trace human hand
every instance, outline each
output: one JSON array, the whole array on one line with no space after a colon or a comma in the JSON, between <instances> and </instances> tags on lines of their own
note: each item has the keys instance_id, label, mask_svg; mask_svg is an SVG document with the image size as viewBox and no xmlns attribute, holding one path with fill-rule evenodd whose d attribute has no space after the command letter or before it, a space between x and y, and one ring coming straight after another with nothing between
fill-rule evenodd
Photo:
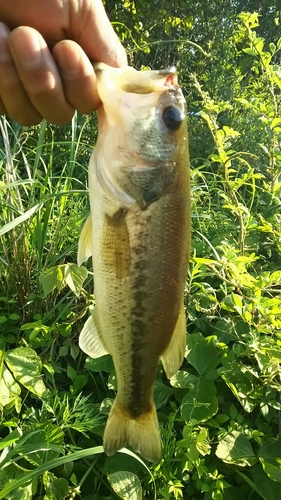
<instances>
[{"instance_id":1,"label":"human hand","mask_svg":"<svg viewBox=\"0 0 281 500\"><path fill-rule=\"evenodd\" d=\"M72 117L76 109L84 113L93 111L100 106L100 101L96 88L96 79L94 70L90 60L101 61L116 67L126 65L126 53L113 29L103 7L101 0L8 0L0 0L0 114L7 114L20 124L29 126L40 123L43 118L57 125L68 122Z\"/></svg>"}]
</instances>

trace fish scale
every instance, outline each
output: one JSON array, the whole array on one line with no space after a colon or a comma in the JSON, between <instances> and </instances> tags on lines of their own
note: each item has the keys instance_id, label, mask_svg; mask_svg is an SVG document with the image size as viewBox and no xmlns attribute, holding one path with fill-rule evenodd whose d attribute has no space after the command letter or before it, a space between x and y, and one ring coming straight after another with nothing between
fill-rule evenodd
<instances>
[{"instance_id":1,"label":"fish scale","mask_svg":"<svg viewBox=\"0 0 281 500\"><path fill-rule=\"evenodd\" d=\"M186 334L184 303L183 299L190 247L190 203L189 170L185 104L176 80L175 70L137 72L132 68L112 68L100 63L95 66L98 89L103 105L98 114L99 131L98 140L89 164L89 190L91 214L80 236L78 251L79 265L92 254L93 260L95 291L95 308L80 334L79 345L89 356L98 357L107 353L112 354L117 380L117 394L109 415L104 434L104 449L109 456L125 446L131 446L149 460L157 462L161 457L161 439L153 397L153 387L160 358L169 378L179 369L184 357Z\"/></svg>"}]
</instances>

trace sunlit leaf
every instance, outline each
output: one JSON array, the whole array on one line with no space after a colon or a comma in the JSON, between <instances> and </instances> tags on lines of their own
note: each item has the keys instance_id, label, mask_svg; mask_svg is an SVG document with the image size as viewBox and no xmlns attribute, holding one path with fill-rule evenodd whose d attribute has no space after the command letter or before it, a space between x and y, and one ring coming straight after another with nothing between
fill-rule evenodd
<instances>
[{"instance_id":1,"label":"sunlit leaf","mask_svg":"<svg viewBox=\"0 0 281 500\"><path fill-rule=\"evenodd\" d=\"M222 369L221 375L223 379L243 407L247 412L251 412L257 405L259 401L261 394L257 393L255 387L253 375L249 369L240 362L238 365L234 364L228 363L226 369Z\"/></svg>"},{"instance_id":2,"label":"sunlit leaf","mask_svg":"<svg viewBox=\"0 0 281 500\"><path fill-rule=\"evenodd\" d=\"M88 273L86 268L82 266L79 267L77 264L67 264L64 269L64 278L66 283L73 292L75 295L79 296L84 282L87 277Z\"/></svg>"},{"instance_id":3,"label":"sunlit leaf","mask_svg":"<svg viewBox=\"0 0 281 500\"><path fill-rule=\"evenodd\" d=\"M170 381L172 386L180 388L187 388L188 390L181 403L181 409L182 417L187 421L194 420L197 422L203 422L215 415L218 409L218 402L216 396L216 391L215 382L191 375L188 372L180 371L172 377Z\"/></svg>"},{"instance_id":4,"label":"sunlit leaf","mask_svg":"<svg viewBox=\"0 0 281 500\"><path fill-rule=\"evenodd\" d=\"M127 471L120 471L114 473L108 474L108 480L111 486L115 493L117 493L120 498L124 500L142 500L142 490L141 483L139 479L136 475L131 472Z\"/></svg>"},{"instance_id":5,"label":"sunlit leaf","mask_svg":"<svg viewBox=\"0 0 281 500\"><path fill-rule=\"evenodd\" d=\"M272 438L266 442L263 446L260 447L258 454L264 470L271 479L275 481L281 482L281 436L276 439Z\"/></svg>"},{"instance_id":6,"label":"sunlit leaf","mask_svg":"<svg viewBox=\"0 0 281 500\"><path fill-rule=\"evenodd\" d=\"M58 288L60 287L63 280L63 275L60 269L56 266L57 267L50 267L40 274L39 279L44 291L44 295L46 296L53 291L56 287Z\"/></svg>"},{"instance_id":7,"label":"sunlit leaf","mask_svg":"<svg viewBox=\"0 0 281 500\"><path fill-rule=\"evenodd\" d=\"M49 482L49 484L46 488L46 497L50 500L63 500L61 499L67 498L67 494L69 489L68 485L68 481L64 478L54 478L54 480Z\"/></svg>"},{"instance_id":8,"label":"sunlit leaf","mask_svg":"<svg viewBox=\"0 0 281 500\"><path fill-rule=\"evenodd\" d=\"M20 394L21 393L21 389L19 385L15 380L10 371L5 365L3 365L2 370L2 374L0 381L0 400L2 405L5 406L16 399Z\"/></svg>"},{"instance_id":9,"label":"sunlit leaf","mask_svg":"<svg viewBox=\"0 0 281 500\"><path fill-rule=\"evenodd\" d=\"M222 358L224 353L221 347L217 341L216 337L212 337L204 338L201 333L198 333L187 336L186 358L188 361L197 371L200 375L205 374L209 371L217 367L220 362Z\"/></svg>"},{"instance_id":10,"label":"sunlit leaf","mask_svg":"<svg viewBox=\"0 0 281 500\"><path fill-rule=\"evenodd\" d=\"M229 464L233 464L244 467L253 465L258 461L257 457L254 452L249 439L245 435L238 431L232 431L232 432L224 436L220 441L217 447L216 452L217 457Z\"/></svg>"},{"instance_id":11,"label":"sunlit leaf","mask_svg":"<svg viewBox=\"0 0 281 500\"><path fill-rule=\"evenodd\" d=\"M41 397L45 392L46 388L41 375L42 364L40 358L33 349L25 347L19 347L4 353L5 361L17 382L21 383L24 386L31 392Z\"/></svg>"}]
</instances>

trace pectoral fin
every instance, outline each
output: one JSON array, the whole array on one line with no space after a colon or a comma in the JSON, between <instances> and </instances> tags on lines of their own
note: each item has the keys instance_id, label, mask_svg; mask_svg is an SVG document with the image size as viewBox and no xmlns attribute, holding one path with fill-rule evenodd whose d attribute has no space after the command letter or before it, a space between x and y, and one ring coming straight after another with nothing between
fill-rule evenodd
<instances>
[{"instance_id":1,"label":"pectoral fin","mask_svg":"<svg viewBox=\"0 0 281 500\"><path fill-rule=\"evenodd\" d=\"M105 214L105 219L103 228L101 252L102 257L105 264L109 270L114 272L119 279L126 277L129 271L131 260L131 254L128 229L125 217L126 215L126 209L121 208L112 216Z\"/></svg>"},{"instance_id":2,"label":"pectoral fin","mask_svg":"<svg viewBox=\"0 0 281 500\"><path fill-rule=\"evenodd\" d=\"M178 370L183 362L186 345L186 320L185 316L184 305L182 304L174 332L168 347L162 356L161 359L165 372L168 378L171 378Z\"/></svg>"},{"instance_id":3,"label":"pectoral fin","mask_svg":"<svg viewBox=\"0 0 281 500\"><path fill-rule=\"evenodd\" d=\"M141 168L134 166L130 166L122 167L119 172L119 176L117 180L119 184L126 193L136 200L136 202L141 209L145 209L149 205L161 197L168 187L172 185L175 179L175 174L174 163L168 163L164 164L157 164L153 166L142 166Z\"/></svg>"},{"instance_id":4,"label":"pectoral fin","mask_svg":"<svg viewBox=\"0 0 281 500\"><path fill-rule=\"evenodd\" d=\"M79 347L88 355L93 358L98 358L104 355L108 354L108 352L105 348L101 339L95 319L94 315L91 315L87 320L80 334L79 339Z\"/></svg>"},{"instance_id":5,"label":"pectoral fin","mask_svg":"<svg viewBox=\"0 0 281 500\"><path fill-rule=\"evenodd\" d=\"M78 253L77 258L78 266L79 266L89 258L92 254L92 225L91 214L90 214L87 219L83 227L79 238L78 247Z\"/></svg>"}]
</instances>

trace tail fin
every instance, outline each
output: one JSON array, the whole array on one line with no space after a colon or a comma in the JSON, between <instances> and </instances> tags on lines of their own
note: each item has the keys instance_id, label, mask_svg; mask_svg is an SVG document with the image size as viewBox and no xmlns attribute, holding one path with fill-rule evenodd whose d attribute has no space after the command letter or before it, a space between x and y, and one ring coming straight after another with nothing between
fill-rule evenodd
<instances>
[{"instance_id":1,"label":"tail fin","mask_svg":"<svg viewBox=\"0 0 281 500\"><path fill-rule=\"evenodd\" d=\"M141 415L133 420L127 411L122 409L117 400L115 400L108 418L104 434L103 444L106 454L111 455L129 444L134 450L139 452L145 458L153 462L159 462L161 458L161 442L158 421L154 403L152 403L152 410L148 413Z\"/></svg>"}]
</instances>

